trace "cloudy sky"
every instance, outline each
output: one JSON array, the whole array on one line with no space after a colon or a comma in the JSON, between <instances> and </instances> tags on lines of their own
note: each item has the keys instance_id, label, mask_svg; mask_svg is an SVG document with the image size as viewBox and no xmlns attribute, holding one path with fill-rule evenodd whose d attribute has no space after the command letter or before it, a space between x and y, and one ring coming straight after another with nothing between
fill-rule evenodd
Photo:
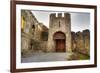
<instances>
[{"instance_id":1,"label":"cloudy sky","mask_svg":"<svg viewBox=\"0 0 100 73\"><path fill-rule=\"evenodd\" d=\"M72 12L74 13L70 12L69 12L71 15L71 31L78 32L76 31L81 31L85 29L89 29L90 21L90 14L88 13L76 13ZM49 15L52 13L57 13L55 14L59 13L63 13L62 14L65 12L59 12L45 11L32 11L32 12L35 16L39 22L41 22L49 28Z\"/></svg>"}]
</instances>

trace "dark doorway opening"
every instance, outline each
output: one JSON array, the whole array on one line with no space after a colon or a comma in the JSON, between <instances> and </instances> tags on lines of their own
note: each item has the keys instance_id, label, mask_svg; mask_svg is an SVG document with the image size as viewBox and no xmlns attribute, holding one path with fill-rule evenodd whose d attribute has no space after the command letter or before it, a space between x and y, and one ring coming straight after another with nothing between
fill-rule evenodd
<instances>
[{"instance_id":1,"label":"dark doorway opening","mask_svg":"<svg viewBox=\"0 0 100 73\"><path fill-rule=\"evenodd\" d=\"M56 52L65 52L65 40L63 39L58 39L60 40L56 40Z\"/></svg>"},{"instance_id":2,"label":"dark doorway opening","mask_svg":"<svg viewBox=\"0 0 100 73\"><path fill-rule=\"evenodd\" d=\"M56 32L53 37L55 42L55 51L58 52L65 52L66 51L65 46L65 34L62 32Z\"/></svg>"}]
</instances>

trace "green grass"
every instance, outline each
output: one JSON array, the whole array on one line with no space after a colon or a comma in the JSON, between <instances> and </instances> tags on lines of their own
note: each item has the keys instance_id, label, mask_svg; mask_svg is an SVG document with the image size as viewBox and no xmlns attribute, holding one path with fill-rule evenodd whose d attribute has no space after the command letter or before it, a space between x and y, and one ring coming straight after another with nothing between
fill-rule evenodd
<instances>
[{"instance_id":1,"label":"green grass","mask_svg":"<svg viewBox=\"0 0 100 73\"><path fill-rule=\"evenodd\" d=\"M87 55L82 54L77 52L74 52L73 55L70 56L69 60L87 60L91 58Z\"/></svg>"},{"instance_id":2,"label":"green grass","mask_svg":"<svg viewBox=\"0 0 100 73\"><path fill-rule=\"evenodd\" d=\"M86 55L80 54L79 55L79 60L85 60L90 59L90 57Z\"/></svg>"}]
</instances>

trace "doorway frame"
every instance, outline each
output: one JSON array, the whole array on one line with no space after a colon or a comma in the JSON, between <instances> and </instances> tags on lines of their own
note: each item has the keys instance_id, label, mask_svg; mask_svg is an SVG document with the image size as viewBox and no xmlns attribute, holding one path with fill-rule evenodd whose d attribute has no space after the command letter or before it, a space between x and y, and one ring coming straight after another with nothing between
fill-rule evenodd
<instances>
[{"instance_id":1,"label":"doorway frame","mask_svg":"<svg viewBox=\"0 0 100 73\"><path fill-rule=\"evenodd\" d=\"M56 52L60 52L61 51L57 51L57 43L61 41L62 39L64 42L64 51L61 52L66 52L66 38L65 33L61 31L58 31L54 33L53 38L53 39L55 43L55 50ZM59 37L58 38L58 36L59 36ZM59 40L59 41L58 42L58 40Z\"/></svg>"}]
</instances>

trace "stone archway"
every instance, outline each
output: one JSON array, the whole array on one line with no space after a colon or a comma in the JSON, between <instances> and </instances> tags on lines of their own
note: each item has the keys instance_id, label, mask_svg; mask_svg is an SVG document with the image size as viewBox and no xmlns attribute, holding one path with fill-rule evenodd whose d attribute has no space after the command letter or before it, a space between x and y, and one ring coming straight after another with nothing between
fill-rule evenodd
<instances>
[{"instance_id":1,"label":"stone archway","mask_svg":"<svg viewBox=\"0 0 100 73\"><path fill-rule=\"evenodd\" d=\"M59 31L60 32L56 32L53 37L53 38L55 42L55 51L58 52L65 52L66 50L65 46L65 42L66 38L64 33Z\"/></svg>"}]
</instances>

